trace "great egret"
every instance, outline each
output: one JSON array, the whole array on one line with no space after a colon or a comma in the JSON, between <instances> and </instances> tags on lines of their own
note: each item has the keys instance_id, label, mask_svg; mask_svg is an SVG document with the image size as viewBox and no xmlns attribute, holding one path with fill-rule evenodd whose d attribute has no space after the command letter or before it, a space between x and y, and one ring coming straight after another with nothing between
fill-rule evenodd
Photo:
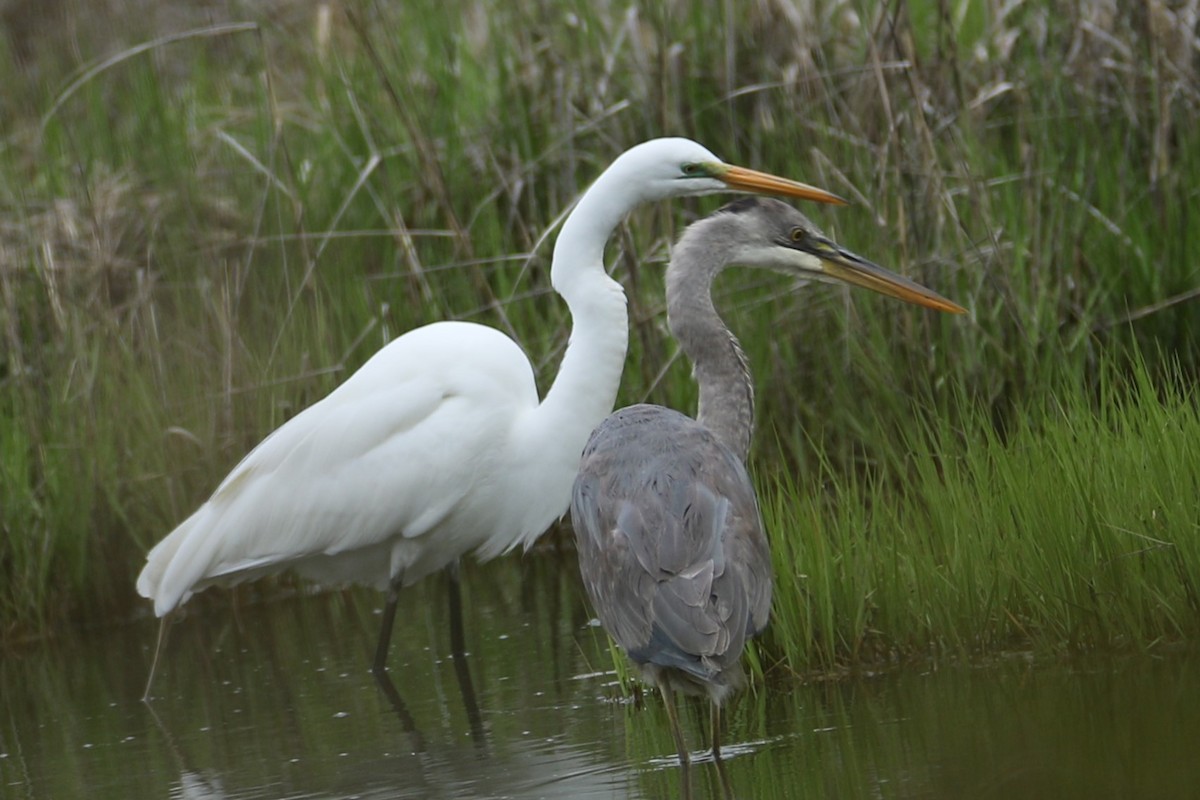
<instances>
[{"instance_id":1,"label":"great egret","mask_svg":"<svg viewBox=\"0 0 1200 800\"><path fill-rule=\"evenodd\" d=\"M710 292L714 276L731 264L768 268L800 276L856 284L922 306L960 314L964 309L910 280L883 269L832 243L793 207L773 199L747 197L688 227L674 250L666 276L668 325L693 365L700 392L698 419L659 406L642 404L621 409L605 419L589 438L573 489L571 512L582 576L588 596L604 628L663 695L680 759L686 772L689 758L673 700L673 690L708 695L712 708L713 757L719 760L720 705L745 679L739 660L746 640L763 630L768 620L772 583L770 552L752 483L744 467L753 428L753 385L740 344L715 311Z\"/></svg>"},{"instance_id":2,"label":"great egret","mask_svg":"<svg viewBox=\"0 0 1200 800\"><path fill-rule=\"evenodd\" d=\"M162 618L209 585L230 585L289 569L323 584L361 583L388 591L373 669L384 671L399 589L473 551L482 560L532 542L566 511L581 451L590 431L613 407L627 344L626 304L622 287L606 274L602 257L607 238L626 214L639 204L672 197L728 191L770 193L833 203L845 202L825 190L722 162L701 145L682 138L665 138L639 144L618 157L584 194L564 224L553 252L551 283L569 305L574 328L557 377L544 400L539 400L532 365L516 343L493 328L465 322L436 322L408 332L383 348L337 389L275 430L234 468L204 504L150 551L136 587Z\"/></svg>"}]
</instances>

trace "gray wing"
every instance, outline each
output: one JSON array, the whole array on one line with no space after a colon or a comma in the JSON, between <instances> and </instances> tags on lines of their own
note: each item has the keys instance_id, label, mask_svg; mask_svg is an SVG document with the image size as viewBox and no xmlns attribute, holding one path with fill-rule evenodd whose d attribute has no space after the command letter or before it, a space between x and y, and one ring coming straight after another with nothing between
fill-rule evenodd
<instances>
[{"instance_id":1,"label":"gray wing","mask_svg":"<svg viewBox=\"0 0 1200 800\"><path fill-rule=\"evenodd\" d=\"M710 431L685 415L658 406L635 406L616 412L597 428L589 441L574 488L571 510L584 585L603 625L636 662L679 668L705 679L739 659L746 639L762 630L768 621L771 592L770 554L752 485L743 465Z\"/></svg>"}]
</instances>

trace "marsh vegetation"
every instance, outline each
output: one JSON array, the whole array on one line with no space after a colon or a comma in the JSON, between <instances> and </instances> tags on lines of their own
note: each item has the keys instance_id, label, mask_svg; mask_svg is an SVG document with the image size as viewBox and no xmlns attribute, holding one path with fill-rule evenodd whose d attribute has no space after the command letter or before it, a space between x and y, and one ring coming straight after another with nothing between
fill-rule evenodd
<instances>
[{"instance_id":1,"label":"marsh vegetation","mask_svg":"<svg viewBox=\"0 0 1200 800\"><path fill-rule=\"evenodd\" d=\"M727 276L718 302L745 345L758 385L759 434L751 457L778 558L774 624L758 660L802 673L937 654L978 656L1008 650L1153 649L1194 636L1200 623L1200 462L1195 380L1200 363L1200 238L1191 232L1200 181L1197 3L787 2L772 0L717 5L542 2L534 5L414 1L242 9L226 19L130 15L98 37L85 26L47 26L19 39L12 4L0 67L7 91L0 110L0 642L124 618L139 606L131 588L145 550L197 505L241 456L279 423L325 394L398 332L437 319L473 319L500 327L522 343L548 382L569 333L565 309L548 287L549 237L569 201L627 145L665 133L692 136L725 158L819 184L854 201L847 210L804 209L841 243L970 307L970 319L949 318L844 290ZM719 199L657 207L632 217L610 249L613 272L630 294L632 345L620 399L693 409L696 390L664 327L662 281L666 248L685 223L719 205Z\"/></svg>"}]
</instances>

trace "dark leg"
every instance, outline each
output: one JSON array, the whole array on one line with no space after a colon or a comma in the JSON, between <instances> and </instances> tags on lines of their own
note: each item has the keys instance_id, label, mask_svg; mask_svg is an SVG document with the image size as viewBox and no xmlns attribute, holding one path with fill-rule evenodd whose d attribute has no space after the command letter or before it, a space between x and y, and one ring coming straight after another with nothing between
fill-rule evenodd
<instances>
[{"instance_id":1,"label":"dark leg","mask_svg":"<svg viewBox=\"0 0 1200 800\"><path fill-rule=\"evenodd\" d=\"M683 735L679 720L673 692L664 678L660 677L658 681L658 685L664 701L681 764L681 794L685 797L691 797L690 782L690 756Z\"/></svg>"},{"instance_id":2,"label":"dark leg","mask_svg":"<svg viewBox=\"0 0 1200 800\"><path fill-rule=\"evenodd\" d=\"M379 674L386 672L388 654L397 606L399 589L402 581L402 576L396 576L389 586L386 602L382 617L381 629L374 661L372 667L372 673Z\"/></svg>"},{"instance_id":3,"label":"dark leg","mask_svg":"<svg viewBox=\"0 0 1200 800\"><path fill-rule=\"evenodd\" d=\"M374 672L376 682L397 715L405 732L410 736L413 752L425 752L426 746L422 735L417 728L416 724L403 699L386 671Z\"/></svg>"},{"instance_id":4,"label":"dark leg","mask_svg":"<svg viewBox=\"0 0 1200 800\"><path fill-rule=\"evenodd\" d=\"M473 739L481 745L485 742L482 722L467 661L463 619L459 562L456 560L447 566L451 649L456 674Z\"/></svg>"},{"instance_id":5,"label":"dark leg","mask_svg":"<svg viewBox=\"0 0 1200 800\"><path fill-rule=\"evenodd\" d=\"M146 684L142 701L146 703L150 702L150 693L161 653L165 643L167 635L167 630L174 613L168 613L161 618L159 630L150 673Z\"/></svg>"},{"instance_id":6,"label":"dark leg","mask_svg":"<svg viewBox=\"0 0 1200 800\"><path fill-rule=\"evenodd\" d=\"M728 799L734 796L730 779L723 760L721 756L720 745L721 710L719 705L711 702L711 718L712 752L714 763L718 773L722 789L722 797Z\"/></svg>"},{"instance_id":7,"label":"dark leg","mask_svg":"<svg viewBox=\"0 0 1200 800\"><path fill-rule=\"evenodd\" d=\"M459 562L457 559L445 568L449 581L448 586L449 614L451 651L456 660L465 656L466 650L463 619Z\"/></svg>"},{"instance_id":8,"label":"dark leg","mask_svg":"<svg viewBox=\"0 0 1200 800\"><path fill-rule=\"evenodd\" d=\"M720 706L715 703L711 703L711 727L712 753L714 760L718 761L721 759L720 746L720 723L721 715Z\"/></svg>"}]
</instances>

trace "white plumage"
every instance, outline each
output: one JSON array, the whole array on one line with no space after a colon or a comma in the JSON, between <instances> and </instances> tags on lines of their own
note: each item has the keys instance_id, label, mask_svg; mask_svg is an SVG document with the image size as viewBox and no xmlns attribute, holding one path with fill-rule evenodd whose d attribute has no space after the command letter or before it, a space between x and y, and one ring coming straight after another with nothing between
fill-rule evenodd
<instances>
[{"instance_id":1,"label":"white plumage","mask_svg":"<svg viewBox=\"0 0 1200 800\"><path fill-rule=\"evenodd\" d=\"M407 586L473 549L486 559L538 537L564 509L551 498L568 492L575 473L563 462L557 482L564 490L529 496L520 505L505 501L539 480L537 442L524 423L539 404L532 368L515 343L494 329L470 323L444 322L419 328L389 344L329 396L297 415L262 442L227 476L208 501L151 551L136 588L155 601L155 613L162 616L208 585L236 583L293 566L304 576L332 585L352 581L386 590L393 575L402 575ZM549 469L540 480L553 481Z\"/></svg>"}]
</instances>

